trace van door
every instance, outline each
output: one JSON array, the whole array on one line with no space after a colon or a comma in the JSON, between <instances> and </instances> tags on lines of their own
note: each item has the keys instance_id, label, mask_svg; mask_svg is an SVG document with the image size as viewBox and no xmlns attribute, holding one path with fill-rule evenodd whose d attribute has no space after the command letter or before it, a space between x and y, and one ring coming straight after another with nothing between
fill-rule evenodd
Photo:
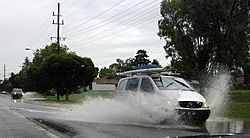
<instances>
[{"instance_id":1,"label":"van door","mask_svg":"<svg viewBox=\"0 0 250 138\"><path fill-rule=\"evenodd\" d=\"M142 78L141 82L140 91L143 92L151 93L154 92L154 88L151 82L148 78Z\"/></svg>"}]
</instances>

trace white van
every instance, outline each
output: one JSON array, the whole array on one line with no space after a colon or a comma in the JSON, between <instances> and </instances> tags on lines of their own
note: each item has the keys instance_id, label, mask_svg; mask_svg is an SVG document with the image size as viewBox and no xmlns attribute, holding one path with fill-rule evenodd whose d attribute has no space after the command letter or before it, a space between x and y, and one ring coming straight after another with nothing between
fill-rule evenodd
<instances>
[{"instance_id":1,"label":"white van","mask_svg":"<svg viewBox=\"0 0 250 138\"><path fill-rule=\"evenodd\" d=\"M169 76L163 75L159 73L165 70L161 68L155 69L145 69L126 72L119 75L125 75L132 74L132 76L123 78L119 80L116 92L117 94L127 92L131 92L156 93L160 93L177 101L175 106L173 105L179 115L180 115L181 119L196 122L205 122L208 118L210 114L210 110L208 105L204 97L200 94L186 81L182 78L173 76Z\"/></svg>"}]
</instances>

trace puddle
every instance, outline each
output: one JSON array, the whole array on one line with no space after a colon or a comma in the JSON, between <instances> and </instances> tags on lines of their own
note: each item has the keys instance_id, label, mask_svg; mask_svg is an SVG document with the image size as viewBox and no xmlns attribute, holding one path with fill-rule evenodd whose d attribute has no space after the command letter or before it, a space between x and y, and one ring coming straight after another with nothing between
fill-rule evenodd
<instances>
[{"instance_id":1,"label":"puddle","mask_svg":"<svg viewBox=\"0 0 250 138\"><path fill-rule=\"evenodd\" d=\"M244 122L242 121L234 120L224 121L226 120L222 121L210 120L206 122L206 125L205 125L208 132L213 134L222 133L244 133L245 129L246 129L248 128L244 128Z\"/></svg>"}]
</instances>

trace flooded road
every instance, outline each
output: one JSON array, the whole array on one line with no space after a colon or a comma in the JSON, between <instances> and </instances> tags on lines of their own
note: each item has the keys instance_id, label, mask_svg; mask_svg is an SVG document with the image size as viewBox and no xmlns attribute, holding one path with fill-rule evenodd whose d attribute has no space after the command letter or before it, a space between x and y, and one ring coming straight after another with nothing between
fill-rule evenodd
<instances>
[{"instance_id":1,"label":"flooded road","mask_svg":"<svg viewBox=\"0 0 250 138\"><path fill-rule=\"evenodd\" d=\"M224 118L225 119L221 118L220 120L216 119L218 120L208 120L205 125L206 128L209 133L217 134L222 133L230 133L235 134L246 133L250 133L250 128L247 128L247 125L246 127L244 121L238 120L232 120Z\"/></svg>"},{"instance_id":2,"label":"flooded road","mask_svg":"<svg viewBox=\"0 0 250 138\"><path fill-rule=\"evenodd\" d=\"M193 136L202 137L200 136L207 137L224 137L222 136L231 137L249 137L250 135L249 133L244 132L244 127L241 123L237 122L209 122L204 126L199 126L177 125L179 124L171 125L153 125L133 124L135 125L129 124L111 124L103 123L87 122L81 121L59 120L54 119L52 120L48 119L42 120L44 119L39 119L34 121L36 121L40 124L45 125L50 128L58 131L70 137L85 137L90 138L94 137L111 138L122 138L126 137L131 138L150 138L155 137L153 138L179 137L189 137Z\"/></svg>"},{"instance_id":3,"label":"flooded road","mask_svg":"<svg viewBox=\"0 0 250 138\"><path fill-rule=\"evenodd\" d=\"M242 121L233 120L224 118L208 119L205 125L198 126L192 125L187 125L180 122L171 121L170 123L166 124L158 124L148 120L147 116L141 114L136 113L137 118L133 118L132 114L128 112L123 112L120 109L120 113L115 115L114 114L96 114L102 112L103 106L97 105L101 107L96 110L91 112L90 113L88 109L88 114L81 108L77 105L78 112L74 110L76 107L66 108L56 108L46 107L19 100L15 102L7 96L0 95L0 104L7 107L11 110L33 122L39 126L44 127L59 137L97 137L108 138L112 137L119 138L129 137L136 138L150 138L154 137L159 138L165 137L188 136L216 136L221 135L233 137L246 137L250 136L250 135L246 133L250 133L250 128ZM117 117L114 121L110 120L115 116ZM118 122L119 117L121 117ZM229 135L234 134L234 136ZM116 116L121 115L123 116Z\"/></svg>"}]
</instances>

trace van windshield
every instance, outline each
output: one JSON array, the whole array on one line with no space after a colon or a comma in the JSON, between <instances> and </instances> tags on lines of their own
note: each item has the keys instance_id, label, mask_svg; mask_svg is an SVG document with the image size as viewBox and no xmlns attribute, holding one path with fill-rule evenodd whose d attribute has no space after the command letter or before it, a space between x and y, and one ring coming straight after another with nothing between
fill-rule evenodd
<instances>
[{"instance_id":1,"label":"van windshield","mask_svg":"<svg viewBox=\"0 0 250 138\"><path fill-rule=\"evenodd\" d=\"M176 90L189 91L193 91L192 87L187 83L184 79L175 77L152 77L152 78L156 84L159 89L164 90Z\"/></svg>"}]
</instances>

